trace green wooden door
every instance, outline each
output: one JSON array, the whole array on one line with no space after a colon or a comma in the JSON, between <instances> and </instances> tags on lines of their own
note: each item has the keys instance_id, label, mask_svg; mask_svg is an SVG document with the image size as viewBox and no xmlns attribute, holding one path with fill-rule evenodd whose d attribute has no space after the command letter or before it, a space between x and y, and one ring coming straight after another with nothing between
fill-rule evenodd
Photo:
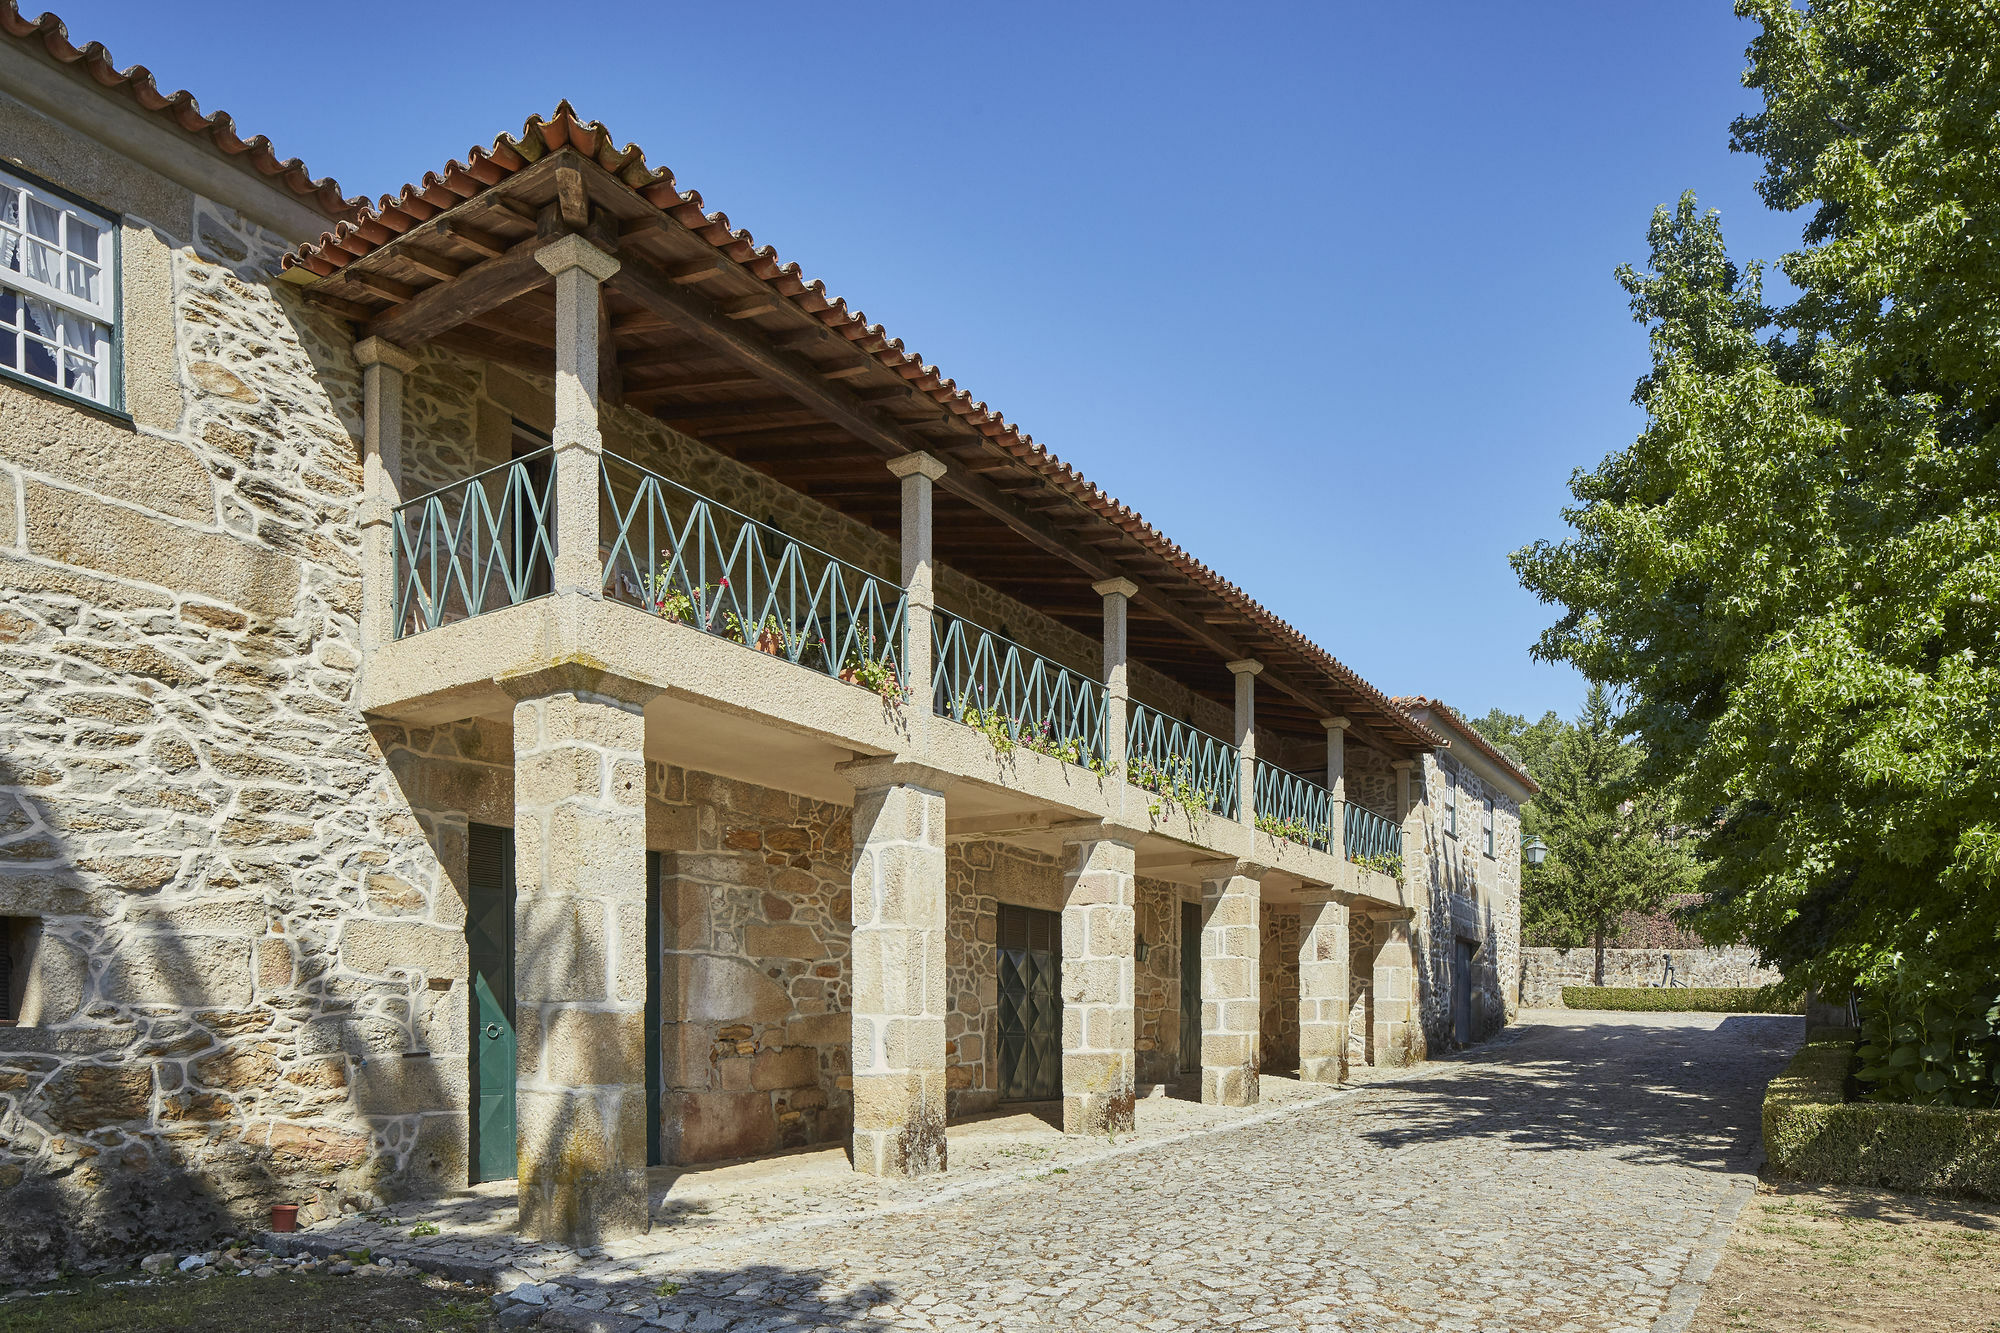
<instances>
[{"instance_id":1,"label":"green wooden door","mask_svg":"<svg viewBox=\"0 0 2000 1333\"><path fill-rule=\"evenodd\" d=\"M647 1162L649 1166L661 1165L663 1070L661 1045L662 1029L662 985L661 852L648 850L647 861L645 1047L647 1090Z\"/></svg>"},{"instance_id":2,"label":"green wooden door","mask_svg":"<svg viewBox=\"0 0 2000 1333\"><path fill-rule=\"evenodd\" d=\"M1002 904L998 909L999 963L999 1096L1004 1100L1051 1100L1061 1097L1062 1007L1060 988L1060 917L1056 913Z\"/></svg>"},{"instance_id":3,"label":"green wooden door","mask_svg":"<svg viewBox=\"0 0 2000 1333\"><path fill-rule=\"evenodd\" d=\"M466 928L472 983L470 1062L472 1114L469 1153L473 1182L515 1178L517 1171L515 1094L516 1054L514 975L514 843L513 830L472 823L469 830L468 906Z\"/></svg>"},{"instance_id":4,"label":"green wooden door","mask_svg":"<svg viewBox=\"0 0 2000 1333\"><path fill-rule=\"evenodd\" d=\"M1200 981L1202 910L1199 904L1183 902L1181 906L1180 981L1181 989L1179 1070L1184 1073L1193 1073L1200 1068L1201 1011Z\"/></svg>"}]
</instances>

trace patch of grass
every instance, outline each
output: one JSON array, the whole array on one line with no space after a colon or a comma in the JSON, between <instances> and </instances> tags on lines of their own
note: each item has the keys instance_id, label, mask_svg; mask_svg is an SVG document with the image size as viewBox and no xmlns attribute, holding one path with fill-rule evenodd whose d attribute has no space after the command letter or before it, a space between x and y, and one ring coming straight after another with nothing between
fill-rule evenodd
<instances>
[{"instance_id":1,"label":"patch of grass","mask_svg":"<svg viewBox=\"0 0 2000 1333\"><path fill-rule=\"evenodd\" d=\"M0 1304L0 1333L219 1333L224 1330L312 1329L314 1333L377 1333L384 1329L415 1329L430 1333L485 1333L494 1328L491 1305L466 1289L406 1279L300 1276L257 1278L176 1279L154 1284L122 1285L137 1275L119 1274L77 1284L67 1293L20 1297Z\"/></svg>"}]
</instances>

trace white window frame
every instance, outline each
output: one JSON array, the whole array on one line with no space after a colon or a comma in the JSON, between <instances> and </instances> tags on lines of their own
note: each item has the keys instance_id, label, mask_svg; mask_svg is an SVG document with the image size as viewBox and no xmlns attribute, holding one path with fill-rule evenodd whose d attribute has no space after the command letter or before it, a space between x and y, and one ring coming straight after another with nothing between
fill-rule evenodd
<instances>
[{"instance_id":1,"label":"white window frame","mask_svg":"<svg viewBox=\"0 0 2000 1333\"><path fill-rule=\"evenodd\" d=\"M1496 857L1495 832L1495 807L1491 797L1483 797L1482 802L1482 825L1484 844L1484 855L1490 859Z\"/></svg>"},{"instance_id":2,"label":"white window frame","mask_svg":"<svg viewBox=\"0 0 2000 1333\"><path fill-rule=\"evenodd\" d=\"M115 217L45 184L15 172L0 171L0 192L14 192L19 203L16 222L0 221L0 256L6 256L6 241L13 240L13 255L0 265L0 285L17 299L13 324L0 326L0 343L11 339L11 364L0 364L0 376L112 412L122 412L119 319L119 220ZM29 246L49 247L31 226L30 210L35 202L58 213L61 236L55 255L65 277L73 254L69 249L71 218L98 229L99 243L95 262L99 279L94 300L70 293L62 281L48 282L28 274ZM65 352L85 350L64 348L59 330L55 344L29 330L24 302L41 302L84 323L96 333L87 352L97 368L95 393L87 393L29 372L25 364L29 342L52 349L59 379L65 378Z\"/></svg>"},{"instance_id":3,"label":"white window frame","mask_svg":"<svg viewBox=\"0 0 2000 1333\"><path fill-rule=\"evenodd\" d=\"M1443 782L1444 833L1455 839L1458 835L1458 799L1455 775L1448 770L1441 774Z\"/></svg>"}]
</instances>

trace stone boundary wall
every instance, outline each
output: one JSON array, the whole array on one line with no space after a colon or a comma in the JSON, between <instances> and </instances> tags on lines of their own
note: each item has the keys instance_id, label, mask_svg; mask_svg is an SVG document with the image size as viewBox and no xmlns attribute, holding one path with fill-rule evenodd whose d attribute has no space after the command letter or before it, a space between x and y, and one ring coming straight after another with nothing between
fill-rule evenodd
<instances>
[{"instance_id":1,"label":"stone boundary wall","mask_svg":"<svg viewBox=\"0 0 2000 1333\"><path fill-rule=\"evenodd\" d=\"M1762 965L1755 950L1746 946L1672 950L1642 949L1606 949L1604 986L1656 986L1662 983L1665 957L1673 960L1675 982L1691 987L1757 987L1782 981L1781 971ZM1521 1004L1531 1007L1562 1007L1561 987L1595 985L1595 951L1589 947L1565 950L1537 947L1521 950Z\"/></svg>"}]
</instances>

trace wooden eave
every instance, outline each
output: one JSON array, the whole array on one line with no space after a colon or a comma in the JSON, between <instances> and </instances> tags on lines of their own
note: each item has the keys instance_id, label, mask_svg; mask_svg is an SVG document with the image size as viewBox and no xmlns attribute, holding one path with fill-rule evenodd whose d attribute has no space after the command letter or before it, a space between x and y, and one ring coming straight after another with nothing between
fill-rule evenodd
<instances>
[{"instance_id":1,"label":"wooden eave","mask_svg":"<svg viewBox=\"0 0 2000 1333\"><path fill-rule=\"evenodd\" d=\"M660 208L590 157L565 147L455 197L446 194L420 222L391 207L322 245L316 257L344 261L320 274L300 264L286 271L321 306L356 323L360 334L406 345L426 341L545 376L553 375L553 282L533 257L542 244L575 230L618 256L622 268L605 286L602 390L607 399L659 418L720 452L893 537L900 519L900 487L885 460L920 449L941 459L934 539L938 560L1096 638L1102 616L1092 582L1122 576L1138 585L1129 627L1134 658L1226 706L1234 697L1229 660L1261 660L1258 723L1307 743L1323 735L1321 716L1347 716L1354 739L1396 755L1416 755L1439 739L1280 623L1267 623L1161 554L1157 535L1134 517L1101 513L1041 468L954 408L963 395L922 367L884 365L882 339L760 252L717 245L712 226L691 227L678 208Z\"/></svg>"}]
</instances>

